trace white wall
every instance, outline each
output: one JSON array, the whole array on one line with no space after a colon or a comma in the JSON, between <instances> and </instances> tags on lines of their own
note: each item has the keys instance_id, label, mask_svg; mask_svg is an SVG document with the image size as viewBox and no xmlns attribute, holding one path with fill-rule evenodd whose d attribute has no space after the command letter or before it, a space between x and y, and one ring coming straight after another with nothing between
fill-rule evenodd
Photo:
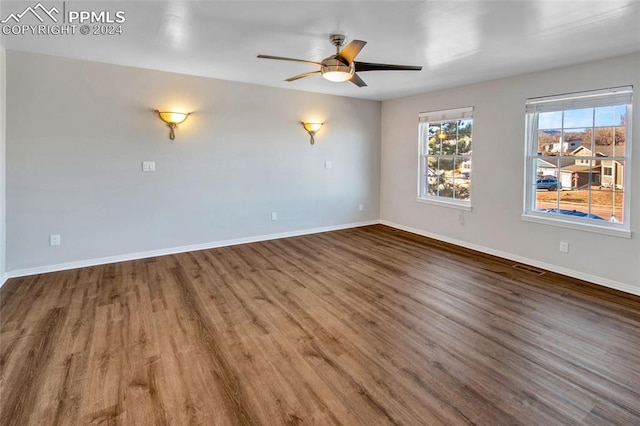
<instances>
[{"instance_id":1,"label":"white wall","mask_svg":"<svg viewBox=\"0 0 640 426\"><path fill-rule=\"evenodd\" d=\"M543 72L535 73L383 102L382 113L381 216L384 222L466 246L536 265L609 286L640 294L640 114L640 53ZM633 193L626 195L631 202L632 240L522 221L524 165L524 107L526 98L617 86L635 85L633 121ZM465 212L416 202L417 168L417 117L419 112L453 108L474 105L474 129L472 199L473 211ZM560 240L570 242L570 253L559 253Z\"/></svg>"},{"instance_id":2,"label":"white wall","mask_svg":"<svg viewBox=\"0 0 640 426\"><path fill-rule=\"evenodd\" d=\"M5 179L6 137L6 53L4 47L0 45L0 286L4 283L5 279L6 267L6 211L5 207L6 203Z\"/></svg>"},{"instance_id":3,"label":"white wall","mask_svg":"<svg viewBox=\"0 0 640 426\"><path fill-rule=\"evenodd\" d=\"M371 221L379 219L380 103L118 66L7 51L7 270L22 273L72 262L267 235ZM168 139L168 129L151 110L180 108L196 111L178 130L174 143ZM312 147L300 120L320 120L325 122ZM141 173L141 161L156 161L156 173ZM62 244L56 248L48 245L51 234L60 234ZM332 161L333 169L324 169L324 161ZM278 212L279 221L271 221L272 211Z\"/></svg>"}]
</instances>

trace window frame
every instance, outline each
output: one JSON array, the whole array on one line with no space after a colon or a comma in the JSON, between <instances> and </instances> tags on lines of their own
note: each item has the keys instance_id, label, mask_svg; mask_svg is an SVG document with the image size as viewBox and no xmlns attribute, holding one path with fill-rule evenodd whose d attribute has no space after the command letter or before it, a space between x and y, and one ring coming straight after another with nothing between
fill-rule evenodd
<instances>
[{"instance_id":1,"label":"window frame","mask_svg":"<svg viewBox=\"0 0 640 426\"><path fill-rule=\"evenodd\" d=\"M522 221L532 222L627 238L631 238L631 204L632 184L631 180L632 160L632 144L633 86L619 87L535 98L526 99L525 120L524 190ZM536 179L537 167L533 165L540 159L546 161L548 157L541 155L538 151L538 121L540 113L549 112L559 112L619 105L625 105L627 109L625 129L625 150L623 156L599 157L595 152L588 156L579 159L581 164L585 162L608 160L616 162L624 161L623 180L624 184L623 213L623 222L608 221L604 222L585 218L566 216L545 212L541 212L536 209ZM594 122L591 127L592 133L595 138L595 129L600 127ZM559 171L562 163L558 163L558 182L560 182ZM558 194L562 193L561 188L557 188ZM557 156L558 159L569 157ZM561 132L565 129L563 122Z\"/></svg>"},{"instance_id":2,"label":"window frame","mask_svg":"<svg viewBox=\"0 0 640 426\"><path fill-rule=\"evenodd\" d=\"M429 195L426 189L428 168L428 157L440 157L466 157L472 164L473 146L474 107L470 106L460 108L422 112L418 114L418 163L417 167L418 173L416 202L435 205L469 211L472 211L471 201L473 166L470 166L469 187L469 198L465 200L435 195ZM428 150L428 139L427 134L429 129L430 123L439 123L460 120L471 120L472 124L471 137L471 149L469 155L429 155Z\"/></svg>"}]
</instances>

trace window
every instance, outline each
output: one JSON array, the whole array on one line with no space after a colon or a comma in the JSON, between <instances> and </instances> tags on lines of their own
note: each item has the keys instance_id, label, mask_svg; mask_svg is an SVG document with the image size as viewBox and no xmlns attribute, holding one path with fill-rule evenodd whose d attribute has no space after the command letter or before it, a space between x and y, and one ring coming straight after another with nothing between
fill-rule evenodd
<instances>
[{"instance_id":1,"label":"window","mask_svg":"<svg viewBox=\"0 0 640 426\"><path fill-rule=\"evenodd\" d=\"M473 107L423 113L419 114L419 161L418 201L437 204L470 210L472 134L473 126Z\"/></svg>"},{"instance_id":2,"label":"window","mask_svg":"<svg viewBox=\"0 0 640 426\"><path fill-rule=\"evenodd\" d=\"M630 237L629 212L630 175L632 86L531 99L526 101L526 151L524 220L547 223L615 235Z\"/></svg>"}]
</instances>

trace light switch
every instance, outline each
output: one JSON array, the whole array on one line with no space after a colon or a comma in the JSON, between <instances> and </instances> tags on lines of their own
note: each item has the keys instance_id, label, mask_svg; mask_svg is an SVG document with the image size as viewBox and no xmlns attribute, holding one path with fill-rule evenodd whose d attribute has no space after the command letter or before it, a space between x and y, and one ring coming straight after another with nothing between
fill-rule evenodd
<instances>
[{"instance_id":1,"label":"light switch","mask_svg":"<svg viewBox=\"0 0 640 426\"><path fill-rule=\"evenodd\" d=\"M142 171L145 172L155 172L155 162L149 161L143 161L142 164Z\"/></svg>"},{"instance_id":2,"label":"light switch","mask_svg":"<svg viewBox=\"0 0 640 426\"><path fill-rule=\"evenodd\" d=\"M332 169L332 162L330 161L325 161L324 163L324 167L327 169Z\"/></svg>"}]
</instances>

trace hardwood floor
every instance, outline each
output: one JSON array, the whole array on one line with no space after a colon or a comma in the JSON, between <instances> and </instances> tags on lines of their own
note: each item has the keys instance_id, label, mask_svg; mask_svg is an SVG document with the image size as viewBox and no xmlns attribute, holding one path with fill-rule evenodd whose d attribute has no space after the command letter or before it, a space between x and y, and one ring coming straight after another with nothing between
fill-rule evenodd
<instances>
[{"instance_id":1,"label":"hardwood floor","mask_svg":"<svg viewBox=\"0 0 640 426\"><path fill-rule=\"evenodd\" d=\"M640 424L640 298L549 273L539 276L512 268L513 263L379 225L12 279L0 291L0 413L2 425L150 424L254 425L319 424L370 425L505 424Z\"/></svg>"}]
</instances>

